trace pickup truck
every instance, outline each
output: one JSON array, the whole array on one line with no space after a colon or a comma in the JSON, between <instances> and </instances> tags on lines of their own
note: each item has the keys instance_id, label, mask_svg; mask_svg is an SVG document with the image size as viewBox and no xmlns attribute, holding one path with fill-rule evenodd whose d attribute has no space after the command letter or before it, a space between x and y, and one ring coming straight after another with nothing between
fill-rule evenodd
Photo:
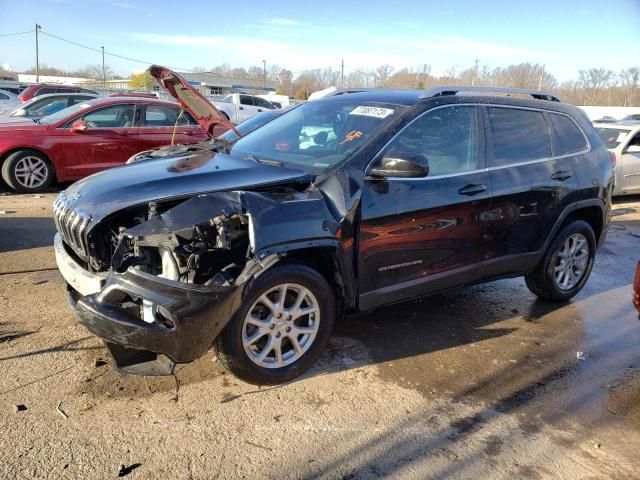
<instances>
[{"instance_id":1,"label":"pickup truck","mask_svg":"<svg viewBox=\"0 0 640 480\"><path fill-rule=\"evenodd\" d=\"M262 112L279 108L266 99L252 95L234 93L226 96L222 101L214 101L213 105L229 120L236 125Z\"/></svg>"}]
</instances>

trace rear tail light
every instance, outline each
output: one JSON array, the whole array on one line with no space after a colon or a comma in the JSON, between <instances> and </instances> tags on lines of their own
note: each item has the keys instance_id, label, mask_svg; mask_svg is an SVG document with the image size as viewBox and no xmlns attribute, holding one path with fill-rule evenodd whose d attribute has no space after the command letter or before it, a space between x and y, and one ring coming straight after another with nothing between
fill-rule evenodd
<instances>
[{"instance_id":1,"label":"rear tail light","mask_svg":"<svg viewBox=\"0 0 640 480\"><path fill-rule=\"evenodd\" d=\"M613 151L609 151L610 159L612 168L615 168L617 162L615 153Z\"/></svg>"}]
</instances>

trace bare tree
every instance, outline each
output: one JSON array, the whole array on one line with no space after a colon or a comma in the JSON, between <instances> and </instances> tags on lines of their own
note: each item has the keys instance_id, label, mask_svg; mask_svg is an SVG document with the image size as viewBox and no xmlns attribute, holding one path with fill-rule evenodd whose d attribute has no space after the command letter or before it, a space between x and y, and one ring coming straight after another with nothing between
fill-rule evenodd
<instances>
[{"instance_id":1,"label":"bare tree","mask_svg":"<svg viewBox=\"0 0 640 480\"><path fill-rule=\"evenodd\" d=\"M103 70L102 65L98 64L88 65L85 67L68 73L72 76L94 79L95 80L102 80L103 76ZM104 71L104 75L106 80L110 80L115 76L113 71L111 67L105 64Z\"/></svg>"},{"instance_id":2,"label":"bare tree","mask_svg":"<svg viewBox=\"0 0 640 480\"><path fill-rule=\"evenodd\" d=\"M389 79L394 69L395 68L388 64L384 64L377 67L375 71L376 75L376 86L381 87L385 86L386 83Z\"/></svg>"},{"instance_id":3,"label":"bare tree","mask_svg":"<svg viewBox=\"0 0 640 480\"><path fill-rule=\"evenodd\" d=\"M640 68L636 67L633 67L621 70L618 76L620 80L620 84L624 98L624 106L637 105L640 101Z\"/></svg>"},{"instance_id":4,"label":"bare tree","mask_svg":"<svg viewBox=\"0 0 640 480\"><path fill-rule=\"evenodd\" d=\"M579 84L584 89L585 97L584 105L596 105L605 101L602 92L610 87L614 82L614 72L603 68L591 68L587 70L579 70Z\"/></svg>"}]
</instances>

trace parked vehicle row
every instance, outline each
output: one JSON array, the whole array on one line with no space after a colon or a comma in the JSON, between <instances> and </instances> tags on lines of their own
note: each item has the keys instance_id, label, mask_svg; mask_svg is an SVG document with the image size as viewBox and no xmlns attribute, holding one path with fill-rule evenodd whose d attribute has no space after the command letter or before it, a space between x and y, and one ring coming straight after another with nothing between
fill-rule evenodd
<instances>
[{"instance_id":1,"label":"parked vehicle row","mask_svg":"<svg viewBox=\"0 0 640 480\"><path fill-rule=\"evenodd\" d=\"M615 173L615 184L614 195L628 195L640 193L640 123L636 122L619 122L615 123L594 123L594 127L612 155L616 164Z\"/></svg>"},{"instance_id":2,"label":"parked vehicle row","mask_svg":"<svg viewBox=\"0 0 640 480\"><path fill-rule=\"evenodd\" d=\"M495 90L470 87L444 87L426 91L345 90L296 107L232 142L217 140L173 149L151 161L141 161L109 170L77 182L58 196L54 205L56 259L82 325L106 342L118 368L129 373L170 374L176 363L191 362L214 346L220 362L242 379L259 384L279 383L297 377L313 364L327 344L338 312L359 312L460 286L506 277L523 276L531 292L550 301L568 301L584 287L608 228L614 179L611 156L584 113L545 92L507 89L505 93L528 94L532 100L490 94ZM226 119L181 77L162 67L151 67L152 75L210 132ZM472 89L476 95L458 95Z\"/></svg>"},{"instance_id":3,"label":"parked vehicle row","mask_svg":"<svg viewBox=\"0 0 640 480\"><path fill-rule=\"evenodd\" d=\"M18 104L12 109L10 109L0 114L0 124L8 122L21 122L30 123L44 117L57 112L74 104L97 97L95 94L77 93L55 93L36 96L31 99Z\"/></svg>"},{"instance_id":4,"label":"parked vehicle row","mask_svg":"<svg viewBox=\"0 0 640 480\"><path fill-rule=\"evenodd\" d=\"M87 99L40 119L38 123L11 123L0 125L0 158L2 162L2 179L13 189L20 192L35 192L43 190L55 180L61 182L76 180L105 169L124 164L129 157L141 151L174 143L188 144L200 142L210 137L189 112L182 111L178 104L142 97L111 96Z\"/></svg>"}]
</instances>

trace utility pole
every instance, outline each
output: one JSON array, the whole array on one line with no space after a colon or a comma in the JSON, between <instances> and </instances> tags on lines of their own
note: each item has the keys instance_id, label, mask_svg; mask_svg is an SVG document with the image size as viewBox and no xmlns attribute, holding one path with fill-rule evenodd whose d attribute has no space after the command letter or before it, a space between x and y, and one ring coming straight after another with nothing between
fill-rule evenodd
<instances>
[{"instance_id":1,"label":"utility pole","mask_svg":"<svg viewBox=\"0 0 640 480\"><path fill-rule=\"evenodd\" d=\"M262 60L263 64L263 90L266 91L266 60Z\"/></svg>"},{"instance_id":2,"label":"utility pole","mask_svg":"<svg viewBox=\"0 0 640 480\"><path fill-rule=\"evenodd\" d=\"M35 36L36 58L36 83L39 83L39 53L38 36L38 32L41 27L41 26L36 23L35 26Z\"/></svg>"},{"instance_id":3,"label":"utility pole","mask_svg":"<svg viewBox=\"0 0 640 480\"><path fill-rule=\"evenodd\" d=\"M105 53L104 50L104 46L101 47L102 53L102 67L103 89L106 88L106 84L105 65L105 61L104 57Z\"/></svg>"},{"instance_id":4,"label":"utility pole","mask_svg":"<svg viewBox=\"0 0 640 480\"><path fill-rule=\"evenodd\" d=\"M341 64L341 89L344 89L344 59L342 59Z\"/></svg>"},{"instance_id":5,"label":"utility pole","mask_svg":"<svg viewBox=\"0 0 640 480\"><path fill-rule=\"evenodd\" d=\"M538 85L538 90L542 90L542 85L544 78L545 70L545 66L543 63Z\"/></svg>"},{"instance_id":6,"label":"utility pole","mask_svg":"<svg viewBox=\"0 0 640 480\"><path fill-rule=\"evenodd\" d=\"M474 72L472 77L472 81L471 86L475 86L475 83L478 72L478 67L479 59L476 59L475 61Z\"/></svg>"}]
</instances>

